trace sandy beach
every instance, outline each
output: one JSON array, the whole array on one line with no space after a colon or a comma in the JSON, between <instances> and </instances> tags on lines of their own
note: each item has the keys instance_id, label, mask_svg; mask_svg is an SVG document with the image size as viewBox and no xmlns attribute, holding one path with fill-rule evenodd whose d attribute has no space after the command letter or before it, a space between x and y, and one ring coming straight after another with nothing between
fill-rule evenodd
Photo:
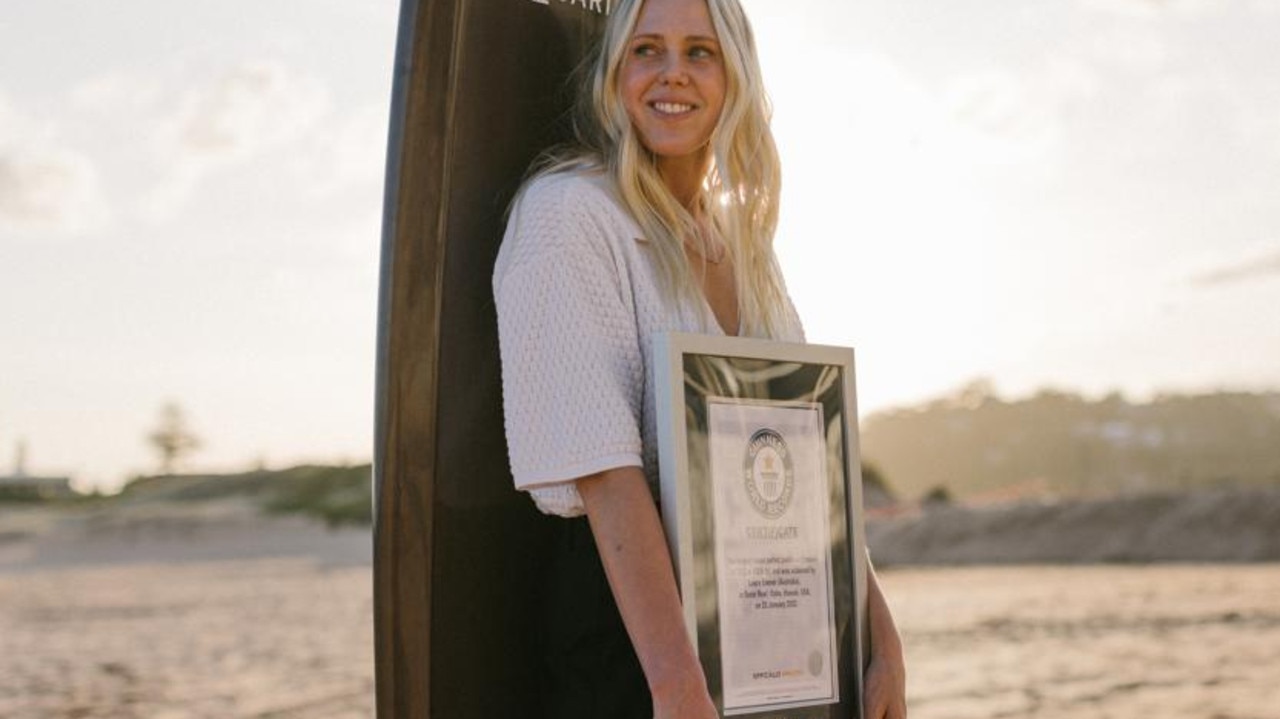
<instances>
[{"instance_id":1,"label":"sandy beach","mask_svg":"<svg viewBox=\"0 0 1280 719\"><path fill-rule=\"evenodd\" d=\"M263 517L246 505L145 506L107 515L0 511L0 718L59 718L370 717L373 710L372 600L367 529L330 530L302 519ZM911 717L919 719L1111 717L1117 719L1280 719L1280 564L1222 564L921 567L885 569L882 577L897 613L909 654Z\"/></svg>"},{"instance_id":2,"label":"sandy beach","mask_svg":"<svg viewBox=\"0 0 1280 719\"><path fill-rule=\"evenodd\" d=\"M367 528L333 530L300 517L266 517L248 502L222 501L189 503L147 503L86 511L0 510L0 718L151 718L307 717L340 719L372 716L373 706L371 536Z\"/></svg>"},{"instance_id":3,"label":"sandy beach","mask_svg":"<svg viewBox=\"0 0 1280 719\"><path fill-rule=\"evenodd\" d=\"M886 589L893 601L908 650L910 715L915 719L989 719L995 717L1062 719L1084 717L1114 719L1278 719L1280 708L1280 564L1220 565L1081 566L1030 566L912 569L885 572Z\"/></svg>"},{"instance_id":4,"label":"sandy beach","mask_svg":"<svg viewBox=\"0 0 1280 719\"><path fill-rule=\"evenodd\" d=\"M309 717L341 719L371 716L373 687L370 573L368 567L327 567L301 559L261 559L180 564L133 564L104 567L69 568L0 576L0 716L16 718L144 718Z\"/></svg>"}]
</instances>

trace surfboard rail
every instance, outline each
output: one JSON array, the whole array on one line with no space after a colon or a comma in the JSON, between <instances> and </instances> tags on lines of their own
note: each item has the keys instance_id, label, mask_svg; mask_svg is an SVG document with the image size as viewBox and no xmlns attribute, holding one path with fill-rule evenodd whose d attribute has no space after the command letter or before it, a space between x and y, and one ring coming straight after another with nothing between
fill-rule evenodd
<instances>
[{"instance_id":1,"label":"surfboard rail","mask_svg":"<svg viewBox=\"0 0 1280 719\"><path fill-rule=\"evenodd\" d=\"M394 66L384 203L376 369L374 473L374 601L376 701L378 718L536 716L536 684L529 658L537 638L536 606L519 600L537 576L546 520L511 485L502 430L499 365L490 279L509 201L535 154L565 137L569 74L600 30L608 3L523 0L402 0Z\"/></svg>"}]
</instances>

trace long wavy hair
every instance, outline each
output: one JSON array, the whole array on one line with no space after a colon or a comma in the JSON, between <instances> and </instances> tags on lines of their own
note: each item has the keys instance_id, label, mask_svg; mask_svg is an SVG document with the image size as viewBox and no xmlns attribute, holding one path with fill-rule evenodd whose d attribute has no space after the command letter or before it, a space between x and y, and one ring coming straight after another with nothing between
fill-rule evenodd
<instances>
[{"instance_id":1,"label":"long wavy hair","mask_svg":"<svg viewBox=\"0 0 1280 719\"><path fill-rule=\"evenodd\" d=\"M671 294L687 301L702 302L702 293L684 250L686 240L706 258L724 251L734 267L741 334L771 338L782 326L785 301L783 283L772 245L777 223L781 179L779 158L770 128L771 108L766 95L751 26L737 0L706 0L725 65L727 83L725 102L709 144L711 163L696 204L706 218L709 238L700 230L696 217L671 194L658 171L654 155L644 146L625 109L619 86L619 73L645 0L620 0L612 10L601 41L579 70L581 85L574 113L574 143L548 151L533 169L537 175L574 170L606 171L614 180L621 199L654 249L661 280Z\"/></svg>"}]
</instances>

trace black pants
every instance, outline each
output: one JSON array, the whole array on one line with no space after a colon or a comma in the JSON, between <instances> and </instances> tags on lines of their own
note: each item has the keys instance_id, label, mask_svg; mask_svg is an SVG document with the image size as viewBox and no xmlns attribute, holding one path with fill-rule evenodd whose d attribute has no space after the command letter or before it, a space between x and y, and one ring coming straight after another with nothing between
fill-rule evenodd
<instances>
[{"instance_id":1,"label":"black pants","mask_svg":"<svg viewBox=\"0 0 1280 719\"><path fill-rule=\"evenodd\" d=\"M583 517L561 521L561 534L557 537L544 594L545 637L544 674L547 680L545 716L557 719L652 719L652 703L643 674L611 593L587 519Z\"/></svg>"}]
</instances>

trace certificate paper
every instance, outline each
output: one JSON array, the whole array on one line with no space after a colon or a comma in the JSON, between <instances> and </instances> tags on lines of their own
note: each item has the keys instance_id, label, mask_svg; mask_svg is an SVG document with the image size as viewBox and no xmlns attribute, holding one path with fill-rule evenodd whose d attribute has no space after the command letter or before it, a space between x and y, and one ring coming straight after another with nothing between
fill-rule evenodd
<instances>
[{"instance_id":1,"label":"certificate paper","mask_svg":"<svg viewBox=\"0 0 1280 719\"><path fill-rule=\"evenodd\" d=\"M837 656L830 543L829 506L822 408L819 404L708 398L708 440L715 530L714 534L724 711L727 716L767 709L839 702L834 660Z\"/></svg>"}]
</instances>

